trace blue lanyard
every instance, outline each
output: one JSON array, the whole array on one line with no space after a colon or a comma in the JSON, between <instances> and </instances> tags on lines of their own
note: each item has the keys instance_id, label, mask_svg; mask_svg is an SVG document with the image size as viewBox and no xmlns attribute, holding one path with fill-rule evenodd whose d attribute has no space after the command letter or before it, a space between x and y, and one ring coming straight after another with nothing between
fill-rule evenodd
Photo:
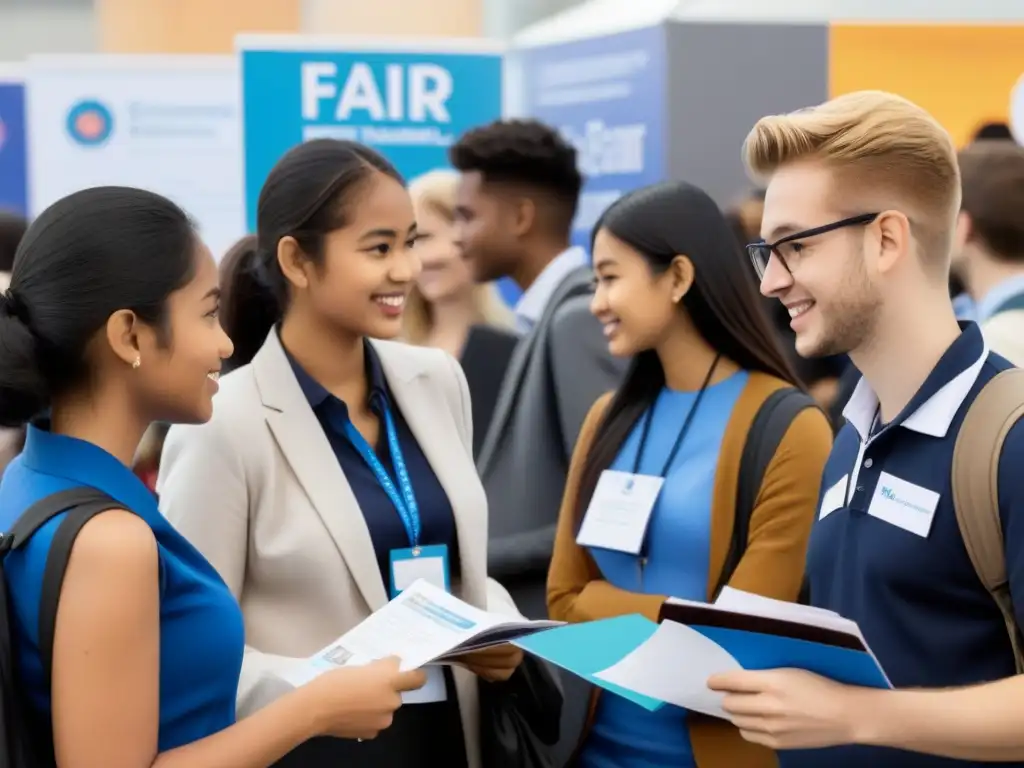
<instances>
[{"instance_id":1,"label":"blue lanyard","mask_svg":"<svg viewBox=\"0 0 1024 768\"><path fill-rule=\"evenodd\" d=\"M417 504L402 452L397 431L390 409L384 406L383 413L389 449L401 491L399 491L373 449L349 420L344 423L345 435L350 442L373 472L377 480L397 510L407 533L411 547L417 549L419 545L421 523Z\"/></svg>"}]
</instances>

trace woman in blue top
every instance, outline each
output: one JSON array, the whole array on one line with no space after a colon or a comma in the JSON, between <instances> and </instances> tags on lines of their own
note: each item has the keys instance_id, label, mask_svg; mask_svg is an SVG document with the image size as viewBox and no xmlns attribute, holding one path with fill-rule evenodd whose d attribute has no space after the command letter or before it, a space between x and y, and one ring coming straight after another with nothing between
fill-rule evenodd
<instances>
[{"instance_id":1,"label":"woman in blue top","mask_svg":"<svg viewBox=\"0 0 1024 768\"><path fill-rule=\"evenodd\" d=\"M819 478L831 446L831 431L823 413L809 406L791 420L768 466L750 512L748 534L734 568L727 565L736 518L742 455L758 410L773 394L797 382L778 344L742 252L718 207L702 189L672 181L632 192L612 205L596 224L593 247L596 289L591 308L603 325L611 353L635 359L619 391L596 402L581 431L571 463L548 582L548 603L552 619L579 622L640 613L655 621L666 596L702 601L713 599L723 584L779 599L795 600L801 583L806 544L817 503ZM671 705L652 713L619 696L600 696L579 754L579 768L771 768L777 764L773 752L745 742L727 721L698 716Z\"/></svg>"},{"instance_id":2,"label":"woman in blue top","mask_svg":"<svg viewBox=\"0 0 1024 768\"><path fill-rule=\"evenodd\" d=\"M210 418L221 363L233 350L218 321L219 292L216 265L183 210L160 196L137 189L105 187L80 191L52 205L33 224L20 245L9 289L0 298L0 425L16 426L49 409L49 422L29 426L25 452L10 465L0 485L0 530L7 530L31 504L55 492L90 485L115 499L117 506L91 519L76 537L61 589L53 648L51 685L44 684L38 624L44 565L62 514L37 531L25 547L9 553L3 565L9 591L16 667L40 722L52 721L56 763L62 768L224 768L258 768L269 765L294 746L319 733L370 738L387 725L403 690L423 685L421 673L399 674L395 660L329 674L290 694L243 723L235 724L235 696L244 647L243 618L235 600L208 562L160 516L154 497L129 468L143 432L153 420L200 423Z\"/></svg>"}]
</instances>

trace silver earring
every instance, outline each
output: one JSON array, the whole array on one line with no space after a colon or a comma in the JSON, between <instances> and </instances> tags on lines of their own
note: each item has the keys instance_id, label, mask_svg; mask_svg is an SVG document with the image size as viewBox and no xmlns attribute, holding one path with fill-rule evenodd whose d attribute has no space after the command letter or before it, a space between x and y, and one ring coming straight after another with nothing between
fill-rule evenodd
<instances>
[{"instance_id":1,"label":"silver earring","mask_svg":"<svg viewBox=\"0 0 1024 768\"><path fill-rule=\"evenodd\" d=\"M132 365L133 370L138 369L141 365L141 357L137 356L133 362Z\"/></svg>"}]
</instances>

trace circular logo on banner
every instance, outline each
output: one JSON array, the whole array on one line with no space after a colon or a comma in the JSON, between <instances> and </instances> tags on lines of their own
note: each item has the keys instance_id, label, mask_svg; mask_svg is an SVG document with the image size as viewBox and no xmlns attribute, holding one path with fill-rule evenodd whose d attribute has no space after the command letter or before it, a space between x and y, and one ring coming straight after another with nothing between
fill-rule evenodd
<instances>
[{"instance_id":1,"label":"circular logo on banner","mask_svg":"<svg viewBox=\"0 0 1024 768\"><path fill-rule=\"evenodd\" d=\"M99 146L108 140L113 130L113 115L106 106L96 100L87 100L76 103L68 112L66 123L67 130L70 136L78 143L85 146Z\"/></svg>"}]
</instances>

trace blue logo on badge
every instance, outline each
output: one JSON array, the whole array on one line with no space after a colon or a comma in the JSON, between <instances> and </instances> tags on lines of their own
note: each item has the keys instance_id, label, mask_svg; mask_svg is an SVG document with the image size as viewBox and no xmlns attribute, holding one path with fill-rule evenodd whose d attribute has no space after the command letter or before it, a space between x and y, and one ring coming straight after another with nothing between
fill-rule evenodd
<instances>
[{"instance_id":1,"label":"blue logo on badge","mask_svg":"<svg viewBox=\"0 0 1024 768\"><path fill-rule=\"evenodd\" d=\"M114 120L111 111L103 104L94 100L85 100L77 103L69 110L66 121L66 126L68 133L74 141L83 146L98 146L104 144L111 136L114 126Z\"/></svg>"},{"instance_id":2,"label":"blue logo on badge","mask_svg":"<svg viewBox=\"0 0 1024 768\"><path fill-rule=\"evenodd\" d=\"M624 493L631 493L635 486L635 480L632 478L628 478L625 483L624 488Z\"/></svg>"},{"instance_id":3,"label":"blue logo on badge","mask_svg":"<svg viewBox=\"0 0 1024 768\"><path fill-rule=\"evenodd\" d=\"M884 486L882 488L882 495L886 498L892 500L898 500L895 493L890 487Z\"/></svg>"}]
</instances>

